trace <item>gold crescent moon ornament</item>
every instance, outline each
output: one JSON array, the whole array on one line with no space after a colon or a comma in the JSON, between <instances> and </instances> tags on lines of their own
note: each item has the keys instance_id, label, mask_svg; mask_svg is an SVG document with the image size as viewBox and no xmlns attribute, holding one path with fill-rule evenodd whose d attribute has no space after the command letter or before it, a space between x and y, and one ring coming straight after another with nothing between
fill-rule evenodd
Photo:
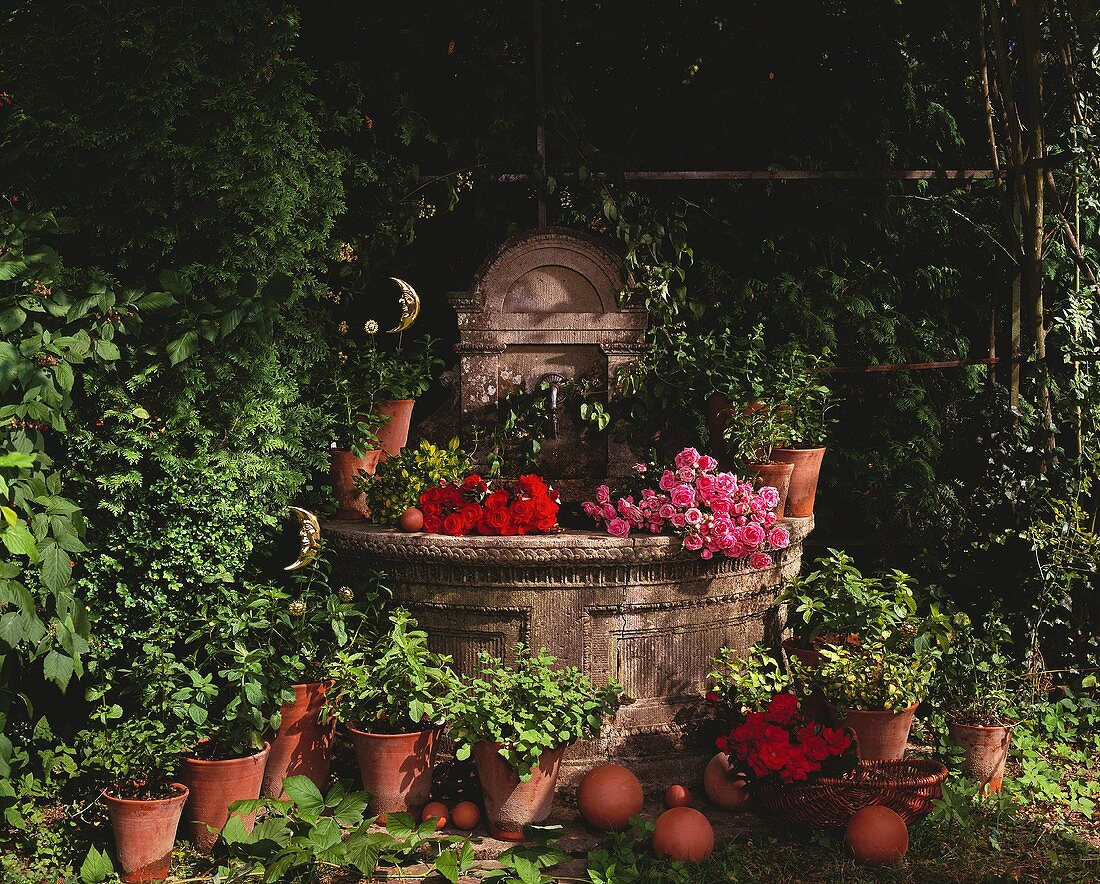
<instances>
[{"instance_id":1,"label":"gold crescent moon ornament","mask_svg":"<svg viewBox=\"0 0 1100 884\"><path fill-rule=\"evenodd\" d=\"M400 291L399 298L401 313L398 323L394 328L387 330L387 333L401 333L409 329L416 321L420 313L420 299L414 288L407 282L399 278L391 277L392 281L396 283Z\"/></svg>"},{"instance_id":2,"label":"gold crescent moon ornament","mask_svg":"<svg viewBox=\"0 0 1100 884\"><path fill-rule=\"evenodd\" d=\"M321 547L321 531L318 519L314 513L296 506L289 506L290 511L297 517L299 524L299 538L300 546L297 558L294 562L284 568L285 571L295 571L304 567L312 561Z\"/></svg>"}]
</instances>

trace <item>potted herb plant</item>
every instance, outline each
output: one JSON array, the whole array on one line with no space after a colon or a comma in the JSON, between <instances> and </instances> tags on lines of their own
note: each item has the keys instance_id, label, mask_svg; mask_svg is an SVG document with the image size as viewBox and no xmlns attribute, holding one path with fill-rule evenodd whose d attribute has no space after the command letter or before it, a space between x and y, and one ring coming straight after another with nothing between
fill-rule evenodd
<instances>
[{"instance_id":1,"label":"potted herb plant","mask_svg":"<svg viewBox=\"0 0 1100 884\"><path fill-rule=\"evenodd\" d=\"M102 783L102 794L114 835L121 880L127 884L165 880L170 872L178 824L189 794L188 788L174 779L187 740L167 709L161 682L151 673L153 680L146 683L144 700L150 704L127 714L119 703L107 702L108 686L90 690L88 699L102 701L95 715L100 728L82 733L78 742L85 754L85 767Z\"/></svg>"},{"instance_id":2,"label":"potted herb plant","mask_svg":"<svg viewBox=\"0 0 1100 884\"><path fill-rule=\"evenodd\" d=\"M515 662L509 665L482 651L478 673L461 681L450 710L450 731L456 745L456 758L463 760L473 756L479 773L490 834L504 840L523 840L525 826L544 821L552 808L561 758L567 746L581 738L599 736L604 717L617 709L622 689L615 683L596 687L575 667L557 667L555 658L544 649L536 654L517 644Z\"/></svg>"},{"instance_id":3,"label":"potted herb plant","mask_svg":"<svg viewBox=\"0 0 1100 884\"><path fill-rule=\"evenodd\" d=\"M899 760L903 758L917 707L927 694L938 651L916 651L911 647L898 650L879 639L856 645L827 645L820 650L821 659L815 668L804 667L796 660L793 664L796 683L820 692L829 704L835 720L856 734L860 759L880 761Z\"/></svg>"},{"instance_id":4,"label":"potted herb plant","mask_svg":"<svg viewBox=\"0 0 1100 884\"><path fill-rule=\"evenodd\" d=\"M295 701L292 678L278 663L279 657L271 643L269 602L274 594L271 587L255 584L229 585L202 602L197 617L198 627L187 639L184 655L163 654L158 666L172 685L171 709L193 736L190 750L182 762L181 779L191 792L185 813L191 839L199 852L209 852L229 817L229 805L238 800L259 798L270 745L265 736L280 729L282 705ZM250 831L255 815L241 819Z\"/></svg>"},{"instance_id":5,"label":"potted herb plant","mask_svg":"<svg viewBox=\"0 0 1100 884\"><path fill-rule=\"evenodd\" d=\"M374 476L363 472L357 478L357 485L365 494L372 521L378 524L395 526L409 508L418 506L422 493L443 483L458 482L472 472L472 463L468 454L459 447L459 440L455 436L444 448L423 440L414 448L408 448L382 462Z\"/></svg>"},{"instance_id":6,"label":"potted herb plant","mask_svg":"<svg viewBox=\"0 0 1100 884\"><path fill-rule=\"evenodd\" d=\"M791 410L785 403L772 400L768 402L755 401L740 409L734 407L729 411L722 433L730 458L755 476L757 485L775 487L779 498L774 510L780 516L784 512L793 465L775 460L772 455L777 446L784 444L789 437L788 429Z\"/></svg>"},{"instance_id":7,"label":"potted herb plant","mask_svg":"<svg viewBox=\"0 0 1100 884\"><path fill-rule=\"evenodd\" d=\"M812 354L807 352L796 342L792 342L776 358L783 374L786 399L793 404L786 421L786 439L771 452L772 460L792 465L785 511L787 517L804 518L813 515L820 472L826 449L825 444L829 429L835 422L834 410L837 404L835 393L822 380L823 373L832 366L828 353Z\"/></svg>"},{"instance_id":8,"label":"potted herb plant","mask_svg":"<svg viewBox=\"0 0 1100 884\"><path fill-rule=\"evenodd\" d=\"M1000 792L1019 703L1020 678L1004 650L1012 638L1006 624L996 616L989 617L979 633L963 613L955 617L958 629L937 673L937 694L946 717L950 739L964 751L963 771L989 792Z\"/></svg>"},{"instance_id":9,"label":"potted herb plant","mask_svg":"<svg viewBox=\"0 0 1100 884\"><path fill-rule=\"evenodd\" d=\"M456 682L449 657L431 652L427 644L428 636L406 610L398 609L389 616L391 628L366 651L344 650L338 653L333 666L332 686L327 707L330 714L345 725L355 747L363 788L371 794L370 812L382 815L393 812L410 812L418 818L430 795L435 748Z\"/></svg>"}]
</instances>

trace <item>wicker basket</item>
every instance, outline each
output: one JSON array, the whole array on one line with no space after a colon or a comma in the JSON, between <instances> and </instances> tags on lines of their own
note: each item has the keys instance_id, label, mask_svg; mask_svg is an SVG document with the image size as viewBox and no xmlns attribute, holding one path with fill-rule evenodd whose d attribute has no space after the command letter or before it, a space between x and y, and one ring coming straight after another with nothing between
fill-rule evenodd
<instances>
[{"instance_id":1,"label":"wicker basket","mask_svg":"<svg viewBox=\"0 0 1100 884\"><path fill-rule=\"evenodd\" d=\"M881 805L896 811L907 824L929 812L932 800L941 796L941 786L947 775L947 769L940 763L930 759L913 758L899 761L860 761L854 770L842 776L821 776L802 782L784 784L771 777L753 784L752 795L757 808L765 814L779 817L790 823L828 829L843 829L856 811L865 806Z\"/></svg>"}]
</instances>

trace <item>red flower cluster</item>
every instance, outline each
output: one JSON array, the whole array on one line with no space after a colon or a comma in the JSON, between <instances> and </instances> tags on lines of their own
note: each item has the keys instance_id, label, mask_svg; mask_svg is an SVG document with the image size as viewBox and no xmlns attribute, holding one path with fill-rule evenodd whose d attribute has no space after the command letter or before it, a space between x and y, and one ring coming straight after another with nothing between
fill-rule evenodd
<instances>
[{"instance_id":1,"label":"red flower cluster","mask_svg":"<svg viewBox=\"0 0 1100 884\"><path fill-rule=\"evenodd\" d=\"M424 531L431 533L439 533L458 536L474 533L491 536L525 535L531 533L546 533L556 529L559 500L557 492L546 484L542 478L535 474L521 475L513 487L491 489L479 475L473 473L460 483L448 483L427 490L420 496L420 507L424 515Z\"/></svg>"},{"instance_id":2,"label":"red flower cluster","mask_svg":"<svg viewBox=\"0 0 1100 884\"><path fill-rule=\"evenodd\" d=\"M804 780L834 759L843 759L853 746L852 740L844 731L827 727L817 722L806 720L798 711L798 698L791 694L779 694L773 697L765 711L749 714L743 723L727 736L719 737L715 744L721 751L737 756L748 765L756 777L778 776L785 783Z\"/></svg>"}]
</instances>

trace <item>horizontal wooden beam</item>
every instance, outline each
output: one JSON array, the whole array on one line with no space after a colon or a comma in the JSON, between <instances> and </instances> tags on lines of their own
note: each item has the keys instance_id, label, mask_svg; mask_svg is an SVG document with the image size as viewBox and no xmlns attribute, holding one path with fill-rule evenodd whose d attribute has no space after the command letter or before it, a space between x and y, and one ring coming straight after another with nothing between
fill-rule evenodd
<instances>
[{"instance_id":1,"label":"horizontal wooden beam","mask_svg":"<svg viewBox=\"0 0 1100 884\"><path fill-rule=\"evenodd\" d=\"M946 180L950 181L991 180L1004 175L993 169L920 169L916 170L712 170L686 171L629 171L621 174L626 181L726 181L837 180L841 181L918 180ZM525 173L508 173L496 176L495 180L504 183L520 183L539 180L536 176ZM577 179L577 172L554 173L553 178L563 180ZM603 173L589 173L594 177L610 177Z\"/></svg>"}]
</instances>

